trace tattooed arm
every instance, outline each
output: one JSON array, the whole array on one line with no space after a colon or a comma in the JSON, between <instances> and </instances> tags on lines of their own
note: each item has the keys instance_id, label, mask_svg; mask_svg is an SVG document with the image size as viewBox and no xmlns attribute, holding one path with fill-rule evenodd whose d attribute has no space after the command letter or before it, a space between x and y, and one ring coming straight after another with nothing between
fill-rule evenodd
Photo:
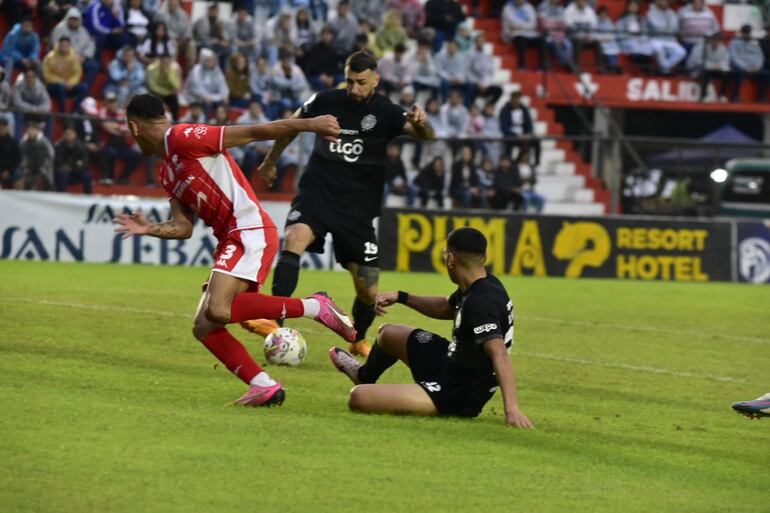
<instances>
[{"instance_id":1,"label":"tattooed arm","mask_svg":"<svg viewBox=\"0 0 770 513\"><path fill-rule=\"evenodd\" d=\"M135 235L148 235L165 239L187 239L191 237L193 230L193 212L176 199L171 199L170 203L171 207L171 220L159 223L150 223L139 210L128 214L118 214L112 221L120 226L113 231L123 233L125 238Z\"/></svg>"}]
</instances>

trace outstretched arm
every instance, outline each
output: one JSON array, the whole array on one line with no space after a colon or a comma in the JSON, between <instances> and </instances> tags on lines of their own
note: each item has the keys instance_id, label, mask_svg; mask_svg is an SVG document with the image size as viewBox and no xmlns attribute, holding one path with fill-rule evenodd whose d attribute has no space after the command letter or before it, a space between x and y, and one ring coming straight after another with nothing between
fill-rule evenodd
<instances>
[{"instance_id":1,"label":"outstretched arm","mask_svg":"<svg viewBox=\"0 0 770 513\"><path fill-rule=\"evenodd\" d=\"M259 167L259 174L268 186L272 186L276 176L276 164L284 149L296 138L297 132L283 137L277 138ZM302 109L298 109L289 120L300 120Z\"/></svg>"},{"instance_id":2,"label":"outstretched arm","mask_svg":"<svg viewBox=\"0 0 770 513\"><path fill-rule=\"evenodd\" d=\"M506 417L506 423L513 426L521 428L534 428L533 423L519 409L517 399L517 388L513 368L509 358L506 346L502 338L494 338L484 343L484 349L492 360L495 375L502 392Z\"/></svg>"},{"instance_id":3,"label":"outstretched arm","mask_svg":"<svg viewBox=\"0 0 770 513\"><path fill-rule=\"evenodd\" d=\"M121 225L113 230L124 234L123 239L128 238L133 235L148 235L165 239L187 239L192 236L194 223L194 215L192 211L176 199L171 199L170 203L171 209L171 219L161 223L150 223L141 211L135 211L130 214L119 214L113 219L113 223Z\"/></svg>"},{"instance_id":4,"label":"outstretched arm","mask_svg":"<svg viewBox=\"0 0 770 513\"><path fill-rule=\"evenodd\" d=\"M244 145L256 141L272 140L293 139L298 132L305 131L315 132L320 136L334 141L339 134L339 125L335 117L330 115L325 115L308 119L289 119L254 125L240 125L228 126L225 132L223 146L227 148Z\"/></svg>"},{"instance_id":5,"label":"outstretched arm","mask_svg":"<svg viewBox=\"0 0 770 513\"><path fill-rule=\"evenodd\" d=\"M407 113L406 117L407 121L404 127L405 133L420 140L430 140L435 138L435 132L427 117L427 115L421 107L415 104Z\"/></svg>"},{"instance_id":6,"label":"outstretched arm","mask_svg":"<svg viewBox=\"0 0 770 513\"><path fill-rule=\"evenodd\" d=\"M428 317L445 320L454 318L454 310L451 306L447 297L439 296L421 296L408 294L405 305ZM399 293L395 291L381 293L377 296L375 310L378 315L384 315L386 312L386 308L398 302L398 297Z\"/></svg>"}]
</instances>

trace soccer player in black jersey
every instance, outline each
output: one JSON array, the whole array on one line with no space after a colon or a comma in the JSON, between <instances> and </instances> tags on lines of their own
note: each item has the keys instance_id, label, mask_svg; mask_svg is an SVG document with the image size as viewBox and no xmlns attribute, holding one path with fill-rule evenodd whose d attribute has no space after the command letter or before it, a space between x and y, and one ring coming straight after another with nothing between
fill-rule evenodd
<instances>
[{"instance_id":1,"label":"soccer player in black jersey","mask_svg":"<svg viewBox=\"0 0 770 513\"><path fill-rule=\"evenodd\" d=\"M385 178L386 145L398 135L409 135L422 140L432 140L434 132L423 109L415 104L408 112L375 91L379 82L376 59L369 52L356 52L347 59L345 67L346 89L329 90L312 95L293 116L306 118L326 114L336 116L341 128L338 141L332 142L318 138L306 169L300 178L298 195L294 198L286 223L284 244L273 277L273 294L289 295L295 290L298 280L300 256L306 251L319 253L324 251L324 237L331 232L336 260L353 275L356 297L352 310L357 337L350 349L353 354L366 356L370 350L365 335L375 316L374 308L379 276L378 244L372 221L380 214ZM278 139L260 167L260 175L269 185L275 180L277 159L293 138Z\"/></svg>"},{"instance_id":2,"label":"soccer player in black jersey","mask_svg":"<svg viewBox=\"0 0 770 513\"><path fill-rule=\"evenodd\" d=\"M451 279L459 288L449 297L412 295L402 291L382 293L377 299L377 313L384 314L386 308L396 303L402 303L431 318L454 320L452 339L448 341L436 334L406 325L386 324L382 326L365 364L361 365L347 352L337 347L330 348L330 356L336 368L348 376L356 386L350 391L349 406L354 411L389 413L405 413L421 415L453 415L467 417L476 417L499 386L502 390L506 424L522 428L532 428L533 424L518 407L515 377L508 353L513 343L513 307L504 287L498 279L485 270L487 240L480 231L472 228L460 228L449 234L444 255L444 261ZM399 359L409 366L415 383L409 384L375 384L380 376Z\"/></svg>"}]
</instances>

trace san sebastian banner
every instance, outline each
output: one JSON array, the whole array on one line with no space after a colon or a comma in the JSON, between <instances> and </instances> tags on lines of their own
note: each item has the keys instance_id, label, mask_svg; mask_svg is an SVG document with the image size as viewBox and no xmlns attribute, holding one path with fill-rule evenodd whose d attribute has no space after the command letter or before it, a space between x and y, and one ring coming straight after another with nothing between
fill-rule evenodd
<instances>
[{"instance_id":1,"label":"san sebastian banner","mask_svg":"<svg viewBox=\"0 0 770 513\"><path fill-rule=\"evenodd\" d=\"M401 271L444 271L441 254L448 233L455 228L469 226L482 230L488 241L487 259L492 272L498 275L514 275L609 278L675 281L730 281L732 277L732 223L722 221L708 222L618 217L572 218L552 216L533 216L476 211L464 213L410 209L386 209L380 219L380 260L383 269Z\"/></svg>"},{"instance_id":2,"label":"san sebastian banner","mask_svg":"<svg viewBox=\"0 0 770 513\"><path fill-rule=\"evenodd\" d=\"M141 198L133 196L94 196L71 194L18 191L0 191L0 259L81 262L194 266L211 266L217 242L210 228L197 221L192 238L184 240L165 240L147 236L124 238L115 232L112 218L119 213L127 213L140 209L151 222L161 222L169 219L169 202L162 198ZM306 268L327 269L335 268L331 244L327 241L325 253L321 255L306 253L300 263ZM276 223L282 233L285 220L289 210L289 204L284 202L262 202L263 207Z\"/></svg>"}]
</instances>

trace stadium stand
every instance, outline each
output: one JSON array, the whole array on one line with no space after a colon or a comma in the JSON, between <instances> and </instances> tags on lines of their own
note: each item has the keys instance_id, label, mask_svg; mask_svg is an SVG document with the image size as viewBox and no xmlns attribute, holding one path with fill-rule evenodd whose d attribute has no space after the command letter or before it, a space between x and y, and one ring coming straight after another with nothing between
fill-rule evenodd
<instances>
[{"instance_id":1,"label":"stadium stand","mask_svg":"<svg viewBox=\"0 0 770 513\"><path fill-rule=\"evenodd\" d=\"M536 177L533 192L545 199L543 213L574 215L594 215L610 212L610 192L567 135L567 128L558 120L559 106L604 106L620 108L670 108L690 110L769 112L761 86L767 87L767 65L747 79L736 96L740 102L726 103L713 84L699 96L698 83L690 76L701 68L687 70L685 59L663 72L648 61L631 58L634 33L619 31L617 65L607 67L604 59L614 51L604 38L594 52L578 50L595 44L563 35L564 26L555 24L552 31L533 34L554 43L557 53L546 51L545 70L539 69L541 48L532 44L524 53L526 62L519 62L517 51L504 34L503 7L515 3L496 0L391 0L374 9L368 2L321 0L298 2L289 0L218 2L179 0L41 2L35 7L21 0L3 2L0 29L5 44L0 50L8 83L14 84L24 63L14 62L13 35L20 20L31 15L40 38L40 61L55 45L50 36L54 27L68 22L71 7L80 10L82 22L94 36L98 52L93 56L98 69L87 66L89 59L83 59L83 80L90 84L88 110L77 105L70 93L61 108L55 100L51 108L57 120L46 134L56 144L70 119L62 111L93 115L91 128L113 142L126 135L109 130L97 117L104 112L105 93L117 96L119 108L141 83L129 84L128 75L134 80L167 52L187 84L157 85L164 79L156 64L151 71L156 89L182 93L168 95L171 110L179 109L180 119L193 119L197 108L190 92L189 75L211 77L195 63L197 52L216 57L220 82L226 78L230 95L226 122L235 123L247 111L251 100L256 100L271 120L283 116L311 93L308 83L317 87L341 81L340 59L354 48L341 49L341 40L372 51L383 60L391 59L393 49L404 54L405 70L415 71L412 84L389 85L388 93L395 99L410 95L404 91L413 85L421 102L436 93L445 104L437 106L436 119L447 123L447 132L441 135L463 139L493 136L492 117L481 115L485 101L494 101L494 118L517 90L531 117L533 141L539 142L539 160L518 150L514 152L523 181ZM738 37L744 24L751 27L751 37L764 37L763 14L756 5L724 5L711 1L693 15L693 30L700 30L711 12L725 44ZM164 195L153 185L152 170L158 163L144 158L123 184L109 183L104 164L91 146L95 194ZM308 152L307 140L300 142L291 164L286 166L282 190L269 190L247 169L259 194L268 199L290 199L303 156ZM449 72L470 54L478 64L484 55L491 55L491 79L480 89L474 88L472 75L460 80ZM408 180L413 180L435 149L406 143L401 150ZM618 27L629 4L623 0L599 0L587 10L605 11ZM341 56L335 64L332 51L316 45L326 24L335 30L331 47ZM140 49L130 72L120 73L126 44ZM159 41L154 37L157 21L164 21L172 43ZM458 89L467 109L449 107L449 91ZM478 150L475 162L479 168L489 145L471 142ZM236 48L249 57L245 67L229 57ZM127 161L118 157L111 176L122 177ZM101 23L122 27L123 31L100 36ZM486 38L481 53L473 54L474 38L481 33ZM386 203L396 206L406 203L406 196L390 195ZM545 7L533 5L532 13L562 3L558 0L545 0ZM569 7L571 19L582 20L577 3ZM680 21L694 8L677 4ZM733 76L716 74L716 87ZM424 77L416 72L422 62L430 73ZM69 185L66 190L79 193L83 185ZM206 112L198 121L210 121L214 112ZM644 1L640 13L645 18L650 7ZM577 49L568 50L567 40L574 41ZM322 69L314 56L326 58ZM332 77L327 70L337 64L337 72ZM444 167L450 170L453 158L448 157ZM456 150L459 144L449 141L448 148ZM770 49L761 38L762 53ZM366 21L354 23L354 15ZM471 128L456 128L466 122ZM203 105L205 112L215 105ZM688 37L680 38L687 47Z\"/></svg>"}]
</instances>

